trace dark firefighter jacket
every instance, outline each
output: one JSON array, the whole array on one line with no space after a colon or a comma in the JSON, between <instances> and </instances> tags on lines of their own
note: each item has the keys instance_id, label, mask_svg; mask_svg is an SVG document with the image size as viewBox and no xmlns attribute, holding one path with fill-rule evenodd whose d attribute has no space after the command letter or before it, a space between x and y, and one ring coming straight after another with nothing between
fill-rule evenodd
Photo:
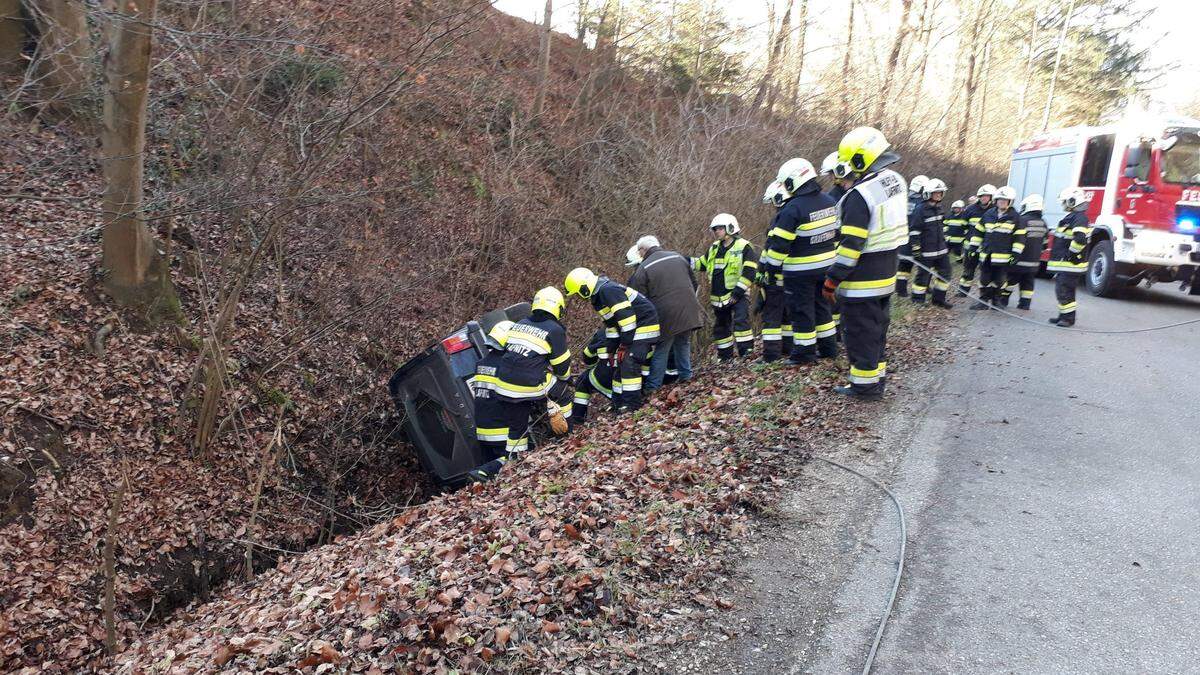
<instances>
[{"instance_id":1,"label":"dark firefighter jacket","mask_svg":"<svg viewBox=\"0 0 1200 675\"><path fill-rule=\"evenodd\" d=\"M1073 211L1063 216L1054 232L1054 240L1050 260L1046 269L1051 272L1061 272L1081 274L1087 270L1087 260L1083 257L1090 237L1091 229L1086 213L1082 211Z\"/></svg>"},{"instance_id":2,"label":"dark firefighter jacket","mask_svg":"<svg viewBox=\"0 0 1200 675\"><path fill-rule=\"evenodd\" d=\"M622 345L629 346L635 341L647 341L651 344L657 343L660 335L659 318L655 307L651 301L636 290L615 282L606 277L600 277L590 299L593 307L603 320L606 327L613 329L617 332L617 338L610 338L609 348L615 350L618 342Z\"/></svg>"},{"instance_id":3,"label":"dark firefighter jacket","mask_svg":"<svg viewBox=\"0 0 1200 675\"><path fill-rule=\"evenodd\" d=\"M1016 209L1010 206L1002 214L997 206L993 206L983 216L973 235L976 247L980 249L982 257L989 260L993 264L1007 264L1011 262L1023 252L1025 231L1020 228L1020 218Z\"/></svg>"},{"instance_id":4,"label":"dark firefighter jacket","mask_svg":"<svg viewBox=\"0 0 1200 675\"><path fill-rule=\"evenodd\" d=\"M773 227L769 232L764 253L760 262L777 272L781 270L784 276L823 276L833 262L836 255L835 241L837 234L836 202L821 191L816 179L810 179L779 209L773 221Z\"/></svg>"},{"instance_id":5,"label":"dark firefighter jacket","mask_svg":"<svg viewBox=\"0 0 1200 675\"><path fill-rule=\"evenodd\" d=\"M566 331L560 322L547 312L536 309L530 316L515 324L509 331L505 350L493 379L478 375L475 380L490 384L499 397L511 400L521 400L545 397L555 380L565 380L570 374L570 352L567 346Z\"/></svg>"},{"instance_id":6,"label":"dark firefighter jacket","mask_svg":"<svg viewBox=\"0 0 1200 675\"><path fill-rule=\"evenodd\" d=\"M943 217L940 205L932 201L926 201L909 216L909 243L914 257L935 258L948 253L947 245L943 225Z\"/></svg>"}]
</instances>

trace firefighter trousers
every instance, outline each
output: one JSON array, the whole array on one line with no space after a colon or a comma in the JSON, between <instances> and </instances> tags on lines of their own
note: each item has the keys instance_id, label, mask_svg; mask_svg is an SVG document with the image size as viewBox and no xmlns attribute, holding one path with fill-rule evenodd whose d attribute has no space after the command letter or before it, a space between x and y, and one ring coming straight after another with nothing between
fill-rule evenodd
<instances>
[{"instance_id":1,"label":"firefighter trousers","mask_svg":"<svg viewBox=\"0 0 1200 675\"><path fill-rule=\"evenodd\" d=\"M502 402L495 396L494 392L489 391L476 396L474 400L474 415L476 427L476 438L481 451L482 458L485 463L500 459L505 456L508 439L509 427L505 414L506 410Z\"/></svg>"},{"instance_id":2,"label":"firefighter trousers","mask_svg":"<svg viewBox=\"0 0 1200 675\"><path fill-rule=\"evenodd\" d=\"M1077 288L1083 276L1083 272L1064 272L1060 271L1055 274L1055 292L1059 313L1059 321L1065 320L1074 323L1077 306L1076 297Z\"/></svg>"},{"instance_id":3,"label":"firefighter trousers","mask_svg":"<svg viewBox=\"0 0 1200 675\"><path fill-rule=\"evenodd\" d=\"M962 260L963 264L962 272L959 283L960 290L964 293L969 293L973 284L976 272L979 265L979 254L977 250L973 250L968 248L964 252Z\"/></svg>"},{"instance_id":4,"label":"firefighter trousers","mask_svg":"<svg viewBox=\"0 0 1200 675\"><path fill-rule=\"evenodd\" d=\"M762 343L763 361L772 362L791 352L793 332L785 290L781 285L767 285L763 290L764 302L761 314L762 326Z\"/></svg>"},{"instance_id":5,"label":"firefighter trousers","mask_svg":"<svg viewBox=\"0 0 1200 675\"><path fill-rule=\"evenodd\" d=\"M908 286L914 267L912 252L908 244L905 244L900 247L896 286L897 292L901 297L908 295Z\"/></svg>"},{"instance_id":6,"label":"firefighter trousers","mask_svg":"<svg viewBox=\"0 0 1200 675\"><path fill-rule=\"evenodd\" d=\"M952 270L949 254L943 254L938 256L929 258L923 257L918 260L921 266L917 270L916 276L912 286L912 300L916 303L924 303L927 291L932 287L933 302L940 304L945 302ZM937 274L932 274L929 270L933 270Z\"/></svg>"},{"instance_id":7,"label":"firefighter trousers","mask_svg":"<svg viewBox=\"0 0 1200 675\"><path fill-rule=\"evenodd\" d=\"M737 355L748 355L753 349L754 336L749 317L749 299L744 295L726 306L714 308L715 320L713 328L713 341L716 346L720 360L725 361Z\"/></svg>"},{"instance_id":8,"label":"firefighter trousers","mask_svg":"<svg viewBox=\"0 0 1200 675\"><path fill-rule=\"evenodd\" d=\"M1002 292L1001 299L1003 305L1007 306L1009 297L1015 292L1019 292L1018 309L1028 310L1031 306L1031 302L1034 294L1037 266L1015 266L1008 269L1007 284Z\"/></svg>"},{"instance_id":9,"label":"firefighter trousers","mask_svg":"<svg viewBox=\"0 0 1200 675\"><path fill-rule=\"evenodd\" d=\"M611 364L607 361L601 361L584 370L576 379L570 418L569 419L572 428L584 424L587 420L591 394L600 394L610 399L612 398L613 370Z\"/></svg>"},{"instance_id":10,"label":"firefighter trousers","mask_svg":"<svg viewBox=\"0 0 1200 675\"><path fill-rule=\"evenodd\" d=\"M963 258L963 252L964 246L963 242L948 242L947 247L955 262L962 262Z\"/></svg>"},{"instance_id":11,"label":"firefighter trousers","mask_svg":"<svg viewBox=\"0 0 1200 675\"><path fill-rule=\"evenodd\" d=\"M821 275L784 276L785 295L792 323L793 333L793 346L790 357L793 362L814 362L818 356L829 358L837 356L836 334L837 330L829 302L821 295L825 276Z\"/></svg>"},{"instance_id":12,"label":"firefighter trousers","mask_svg":"<svg viewBox=\"0 0 1200 675\"><path fill-rule=\"evenodd\" d=\"M645 341L634 341L627 349L624 357L617 366L614 376L612 389L614 407L619 410L623 409L634 410L641 407L643 400L643 368L648 368L649 362L653 352L653 345Z\"/></svg>"},{"instance_id":13,"label":"firefighter trousers","mask_svg":"<svg viewBox=\"0 0 1200 675\"><path fill-rule=\"evenodd\" d=\"M843 341L850 366L850 383L855 392L861 394L882 394L885 386L887 373L886 352L886 341L890 320L890 296L842 302L842 315Z\"/></svg>"},{"instance_id":14,"label":"firefighter trousers","mask_svg":"<svg viewBox=\"0 0 1200 675\"><path fill-rule=\"evenodd\" d=\"M980 297L983 302L998 304L1000 291L1004 286L1008 267L1008 263L994 263L986 258L980 265Z\"/></svg>"}]
</instances>

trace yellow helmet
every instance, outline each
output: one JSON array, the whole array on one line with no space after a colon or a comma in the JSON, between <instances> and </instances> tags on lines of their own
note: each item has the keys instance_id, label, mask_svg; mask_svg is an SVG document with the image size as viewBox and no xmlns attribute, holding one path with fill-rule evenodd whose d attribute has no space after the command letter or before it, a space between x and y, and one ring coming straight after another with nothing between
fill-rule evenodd
<instances>
[{"instance_id":1,"label":"yellow helmet","mask_svg":"<svg viewBox=\"0 0 1200 675\"><path fill-rule=\"evenodd\" d=\"M531 306L531 310L542 310L548 312L556 318L561 318L565 305L565 301L561 292L556 287L545 287L538 291L534 296Z\"/></svg>"},{"instance_id":2,"label":"yellow helmet","mask_svg":"<svg viewBox=\"0 0 1200 675\"><path fill-rule=\"evenodd\" d=\"M568 295L576 294L583 298L589 298L595 290L598 279L597 275L589 269L584 267L580 267L572 270L565 278L564 285Z\"/></svg>"},{"instance_id":3,"label":"yellow helmet","mask_svg":"<svg viewBox=\"0 0 1200 675\"><path fill-rule=\"evenodd\" d=\"M898 156L890 152L891 145L880 131L872 127L865 126L852 129L840 142L838 150L838 164L833 171L836 177L843 178L853 173L864 173L870 169L879 169L898 160Z\"/></svg>"},{"instance_id":4,"label":"yellow helmet","mask_svg":"<svg viewBox=\"0 0 1200 675\"><path fill-rule=\"evenodd\" d=\"M502 349L506 346L508 335L511 328L515 325L513 321L509 320L502 320L492 327L487 336L487 341L497 347Z\"/></svg>"}]
</instances>

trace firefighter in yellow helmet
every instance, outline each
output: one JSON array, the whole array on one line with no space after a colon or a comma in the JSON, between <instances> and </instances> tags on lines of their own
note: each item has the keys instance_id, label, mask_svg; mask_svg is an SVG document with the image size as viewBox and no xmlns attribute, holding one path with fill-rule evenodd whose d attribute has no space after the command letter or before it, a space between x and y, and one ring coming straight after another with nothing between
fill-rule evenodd
<instances>
[{"instance_id":1,"label":"firefighter in yellow helmet","mask_svg":"<svg viewBox=\"0 0 1200 675\"><path fill-rule=\"evenodd\" d=\"M528 423L538 402L554 403L549 407L552 412L559 406L552 398L565 405L569 399L567 383L570 373L570 353L565 329L560 321L565 307L564 297L557 288L547 287L538 291L533 298L530 315L510 327L505 335L503 354L490 372L477 372L471 384L477 398L481 387L491 390L489 396L499 404L499 417L488 422L491 426L476 429L479 440L498 441L501 435L505 437L504 454L472 472L474 479L483 480L495 475L503 464L529 449Z\"/></svg>"},{"instance_id":2,"label":"firefighter in yellow helmet","mask_svg":"<svg viewBox=\"0 0 1200 675\"><path fill-rule=\"evenodd\" d=\"M898 265L898 248L908 240L907 184L901 175L888 168L900 159L881 132L871 127L859 127L848 133L840 142L835 177L851 179L852 185L837 206L840 242L834 263L827 273L823 291L831 301L835 296L842 302L841 320L843 340L850 366L850 385L835 388L835 392L861 399L873 400L882 397L886 382L886 337L890 321L890 299L895 290Z\"/></svg>"},{"instance_id":3,"label":"firefighter in yellow helmet","mask_svg":"<svg viewBox=\"0 0 1200 675\"><path fill-rule=\"evenodd\" d=\"M660 337L660 325L656 308L647 297L633 289L581 267L573 270L565 277L564 285L569 295L577 295L589 301L608 329L607 353L611 355L615 368L612 384L612 396L615 412L619 414L634 411L643 404L642 367L649 364L654 348Z\"/></svg>"}]
</instances>

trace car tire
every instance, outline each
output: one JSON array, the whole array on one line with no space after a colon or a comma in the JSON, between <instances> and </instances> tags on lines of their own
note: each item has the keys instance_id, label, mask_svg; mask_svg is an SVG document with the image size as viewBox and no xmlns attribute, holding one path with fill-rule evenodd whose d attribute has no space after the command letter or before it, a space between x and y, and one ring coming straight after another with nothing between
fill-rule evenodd
<instances>
[{"instance_id":1,"label":"car tire","mask_svg":"<svg viewBox=\"0 0 1200 675\"><path fill-rule=\"evenodd\" d=\"M1110 297L1117 291L1118 281L1113 246L1110 240L1101 240L1093 246L1089 256L1089 262L1086 277L1087 288L1092 295L1099 297Z\"/></svg>"}]
</instances>

